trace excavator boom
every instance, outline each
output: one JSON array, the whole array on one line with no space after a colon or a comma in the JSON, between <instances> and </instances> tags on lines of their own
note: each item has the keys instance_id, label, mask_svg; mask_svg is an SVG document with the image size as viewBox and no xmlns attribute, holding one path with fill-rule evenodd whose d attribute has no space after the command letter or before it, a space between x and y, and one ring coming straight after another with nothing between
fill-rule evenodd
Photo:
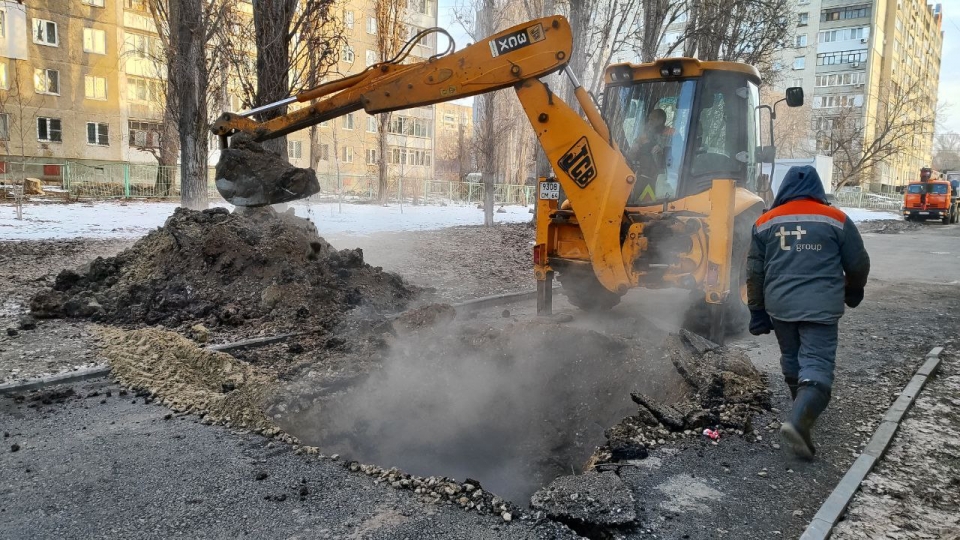
<instances>
[{"instance_id":1,"label":"excavator boom","mask_svg":"<svg viewBox=\"0 0 960 540\"><path fill-rule=\"evenodd\" d=\"M569 60L572 48L572 36L569 24L564 17L555 16L538 19L515 26L456 52L413 64L400 64L399 60L374 64L361 73L322 85L285 100L244 113L224 113L211 127L213 133L225 138L240 132L247 133L257 142L282 136L361 109L372 114L424 106L467 97L515 86L524 80L544 76L563 68ZM313 101L309 105L261 123L249 117L252 113L293 103Z\"/></svg>"}]
</instances>

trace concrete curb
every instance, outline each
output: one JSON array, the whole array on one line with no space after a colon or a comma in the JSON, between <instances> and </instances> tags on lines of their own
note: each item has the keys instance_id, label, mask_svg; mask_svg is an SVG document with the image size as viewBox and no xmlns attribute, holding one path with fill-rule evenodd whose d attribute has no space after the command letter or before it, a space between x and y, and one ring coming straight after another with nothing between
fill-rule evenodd
<instances>
[{"instance_id":1,"label":"concrete curb","mask_svg":"<svg viewBox=\"0 0 960 540\"><path fill-rule=\"evenodd\" d=\"M903 418L930 377L936 370L940 363L940 357L943 347L936 347L927 354L924 362L885 414L878 428L862 453L852 465L822 505L799 540L825 540L830 537L833 528L842 516L853 497L859 488L861 483L887 450Z\"/></svg>"},{"instance_id":2,"label":"concrete curb","mask_svg":"<svg viewBox=\"0 0 960 540\"><path fill-rule=\"evenodd\" d=\"M31 379L22 382L8 383L0 385L0 395L3 395L38 389L53 385L73 383L89 379L103 377L107 376L112 369L108 366L98 366L100 367L89 368L72 372L58 374L46 377Z\"/></svg>"}]
</instances>

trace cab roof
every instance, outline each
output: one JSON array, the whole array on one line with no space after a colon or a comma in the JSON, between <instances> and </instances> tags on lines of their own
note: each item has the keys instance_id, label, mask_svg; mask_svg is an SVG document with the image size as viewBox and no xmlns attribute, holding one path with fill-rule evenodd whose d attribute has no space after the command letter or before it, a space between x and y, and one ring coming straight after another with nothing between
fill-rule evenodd
<instances>
[{"instance_id":1,"label":"cab roof","mask_svg":"<svg viewBox=\"0 0 960 540\"><path fill-rule=\"evenodd\" d=\"M605 71L604 78L605 84L623 84L630 81L682 79L701 76L707 71L719 71L743 74L757 84L761 82L759 71L753 66L738 62L716 61L701 61L697 59L676 57L659 59L653 62L637 64L631 63L623 63L611 64ZM663 76L660 71L665 68L671 70L676 67L680 67L680 75Z\"/></svg>"}]
</instances>

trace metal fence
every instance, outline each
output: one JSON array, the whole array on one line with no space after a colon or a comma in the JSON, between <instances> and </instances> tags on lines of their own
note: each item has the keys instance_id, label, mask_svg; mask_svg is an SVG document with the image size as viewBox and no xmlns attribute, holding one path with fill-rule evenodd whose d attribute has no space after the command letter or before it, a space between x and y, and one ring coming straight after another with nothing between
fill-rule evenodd
<instances>
[{"instance_id":1,"label":"metal fence","mask_svg":"<svg viewBox=\"0 0 960 540\"><path fill-rule=\"evenodd\" d=\"M833 204L837 206L868 209L883 210L900 211L902 204L902 196L897 194L876 193L860 191L846 191L841 193L835 193L833 196Z\"/></svg>"},{"instance_id":2,"label":"metal fence","mask_svg":"<svg viewBox=\"0 0 960 540\"><path fill-rule=\"evenodd\" d=\"M105 199L179 199L181 195L180 166L164 166L128 163L97 163L67 162L59 164L25 163L7 162L0 176L0 183L15 184L25 177L41 179L49 192L62 194L72 199L100 200ZM387 183L385 201L410 202L417 204L474 204L483 202L485 189L483 183L443 181L427 178L393 178ZM347 199L352 200L379 200L379 181L376 176L318 175L320 190L311 200ZM494 204L514 204L529 205L534 203L535 186L503 184L495 184ZM212 199L221 199L215 187L215 168L209 167L207 174L208 196Z\"/></svg>"}]
</instances>

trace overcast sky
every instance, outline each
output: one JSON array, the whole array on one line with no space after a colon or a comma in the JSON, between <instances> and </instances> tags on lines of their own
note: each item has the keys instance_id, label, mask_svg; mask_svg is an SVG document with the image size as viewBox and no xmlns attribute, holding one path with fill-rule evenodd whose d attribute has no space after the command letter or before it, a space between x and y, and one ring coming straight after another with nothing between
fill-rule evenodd
<instances>
[{"instance_id":1,"label":"overcast sky","mask_svg":"<svg viewBox=\"0 0 960 540\"><path fill-rule=\"evenodd\" d=\"M942 55L941 77L939 85L939 93L940 103L949 105L945 121L940 129L944 131L960 133L960 70L951 62L956 61L960 62L960 0L943 0L944 24L943 22L944 39ZM439 8L438 12L439 26L449 30L454 37L458 49L464 47L470 40L454 17L454 10L468 4L470 0L439 0Z\"/></svg>"},{"instance_id":2,"label":"overcast sky","mask_svg":"<svg viewBox=\"0 0 960 540\"><path fill-rule=\"evenodd\" d=\"M939 87L939 100L941 104L949 104L946 121L943 126L943 131L952 132L960 132L960 70L953 62L960 59L960 0L944 0L943 5L944 21L943 25L944 37L940 82Z\"/></svg>"}]
</instances>

